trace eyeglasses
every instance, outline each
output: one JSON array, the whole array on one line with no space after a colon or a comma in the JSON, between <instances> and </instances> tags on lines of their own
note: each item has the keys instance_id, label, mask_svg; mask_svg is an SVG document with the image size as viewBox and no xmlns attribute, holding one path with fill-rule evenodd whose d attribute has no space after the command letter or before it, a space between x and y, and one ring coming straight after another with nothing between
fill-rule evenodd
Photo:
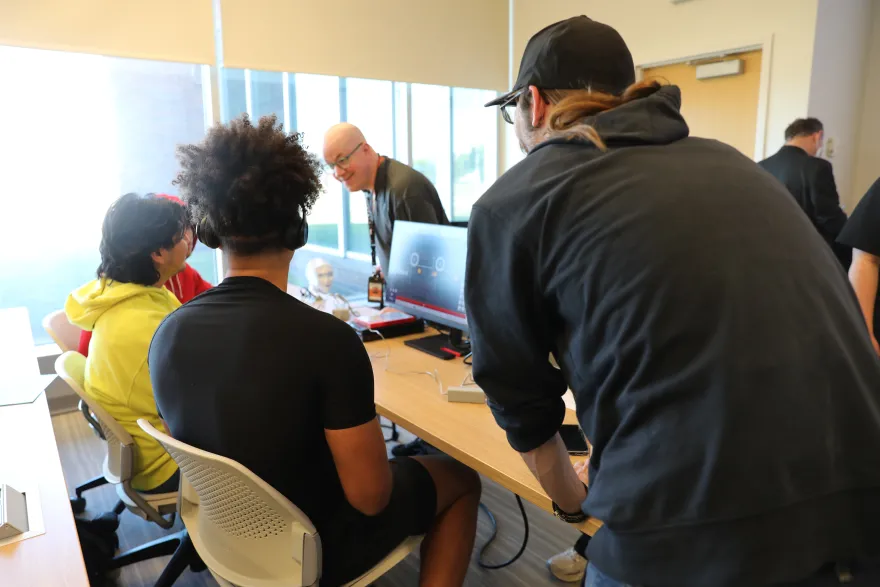
<instances>
[{"instance_id":1,"label":"eyeglasses","mask_svg":"<svg viewBox=\"0 0 880 587\"><path fill-rule=\"evenodd\" d=\"M350 160L353 155L363 146L364 142L359 142L356 146L352 151L345 155L340 157L334 162L329 162L325 163L325 167L330 171L334 171L337 166L343 170L347 169L350 164Z\"/></svg>"},{"instance_id":2,"label":"eyeglasses","mask_svg":"<svg viewBox=\"0 0 880 587\"><path fill-rule=\"evenodd\" d=\"M503 120L509 124L514 124L512 112L508 109L515 109L517 104L518 98L524 93L527 88L523 88L510 97L507 101L499 105L500 110Z\"/></svg>"}]
</instances>

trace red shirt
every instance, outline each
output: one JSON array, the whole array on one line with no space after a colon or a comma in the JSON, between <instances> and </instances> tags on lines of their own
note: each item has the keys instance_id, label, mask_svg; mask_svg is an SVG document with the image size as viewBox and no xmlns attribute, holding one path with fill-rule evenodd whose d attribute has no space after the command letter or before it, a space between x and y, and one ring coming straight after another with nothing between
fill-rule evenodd
<instances>
[{"instance_id":1,"label":"red shirt","mask_svg":"<svg viewBox=\"0 0 880 587\"><path fill-rule=\"evenodd\" d=\"M182 304L186 303L201 293L211 288L211 284L203 279L197 270L186 264L184 269L164 284L165 288L169 289ZM91 331L82 330L77 351L85 356L88 356L89 343L92 335Z\"/></svg>"}]
</instances>

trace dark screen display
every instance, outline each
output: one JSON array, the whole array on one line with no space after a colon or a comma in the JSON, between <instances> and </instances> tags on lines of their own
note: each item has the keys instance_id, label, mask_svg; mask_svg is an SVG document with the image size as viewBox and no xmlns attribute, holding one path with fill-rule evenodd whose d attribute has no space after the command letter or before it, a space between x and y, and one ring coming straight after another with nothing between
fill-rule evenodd
<instances>
[{"instance_id":1,"label":"dark screen display","mask_svg":"<svg viewBox=\"0 0 880 587\"><path fill-rule=\"evenodd\" d=\"M568 452L576 454L586 454L589 450L586 440L580 428L576 425L563 425L559 431Z\"/></svg>"},{"instance_id":2,"label":"dark screen display","mask_svg":"<svg viewBox=\"0 0 880 587\"><path fill-rule=\"evenodd\" d=\"M467 326L464 299L464 281L467 247L467 228L397 221L394 226L392 245L386 277L386 303L411 314L455 328L465 330Z\"/></svg>"}]
</instances>

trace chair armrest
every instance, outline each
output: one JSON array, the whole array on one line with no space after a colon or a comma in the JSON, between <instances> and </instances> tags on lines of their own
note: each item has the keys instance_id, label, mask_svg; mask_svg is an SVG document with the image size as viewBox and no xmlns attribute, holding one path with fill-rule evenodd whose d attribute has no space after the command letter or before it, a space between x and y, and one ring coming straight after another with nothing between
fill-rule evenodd
<instances>
[{"instance_id":1,"label":"chair armrest","mask_svg":"<svg viewBox=\"0 0 880 587\"><path fill-rule=\"evenodd\" d=\"M155 523L164 529L169 529L174 525L175 517L173 514L168 520L148 503L142 495L131 487L130 480L125 480L120 484L125 494L141 511L148 520Z\"/></svg>"}]
</instances>

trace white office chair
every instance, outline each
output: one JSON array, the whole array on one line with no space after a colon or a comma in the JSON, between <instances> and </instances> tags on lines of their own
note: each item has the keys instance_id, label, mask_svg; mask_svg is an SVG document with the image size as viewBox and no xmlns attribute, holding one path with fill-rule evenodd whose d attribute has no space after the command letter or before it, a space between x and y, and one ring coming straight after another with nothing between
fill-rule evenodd
<instances>
[{"instance_id":1,"label":"white office chair","mask_svg":"<svg viewBox=\"0 0 880 587\"><path fill-rule=\"evenodd\" d=\"M77 350L82 329L70 323L64 310L56 310L46 315L41 322L43 327L60 349L62 353ZM78 407L89 425L98 437L104 440L104 436L99 424L90 411L87 403L80 399ZM81 513L82 509L78 509L75 513Z\"/></svg>"},{"instance_id":2,"label":"white office chair","mask_svg":"<svg viewBox=\"0 0 880 587\"><path fill-rule=\"evenodd\" d=\"M198 554L222 587L302 587L318 585L321 571L321 543L316 529L307 516L280 493L238 462L195 448L159 431L144 419L139 419L138 424L165 447L182 471L180 514ZM346 587L362 587L368 585L393 567L419 546L423 537L412 537L402 543L375 567Z\"/></svg>"},{"instance_id":3,"label":"white office chair","mask_svg":"<svg viewBox=\"0 0 880 587\"><path fill-rule=\"evenodd\" d=\"M131 487L132 466L137 448L131 435L94 400L90 406L104 435L107 452L104 459L102 483L94 479L88 483L86 489L109 483L114 484L120 501L114 511L118 514L127 509L133 513L166 529L172 528L177 508L178 492L158 494L141 494ZM114 557L112 567L116 568L160 556L173 554L185 539L185 532L178 532L132 549ZM84 402L89 400L84 390L85 357L77 352L69 350L57 358L55 365L56 372ZM81 496L81 485L77 490L77 497Z\"/></svg>"}]
</instances>

